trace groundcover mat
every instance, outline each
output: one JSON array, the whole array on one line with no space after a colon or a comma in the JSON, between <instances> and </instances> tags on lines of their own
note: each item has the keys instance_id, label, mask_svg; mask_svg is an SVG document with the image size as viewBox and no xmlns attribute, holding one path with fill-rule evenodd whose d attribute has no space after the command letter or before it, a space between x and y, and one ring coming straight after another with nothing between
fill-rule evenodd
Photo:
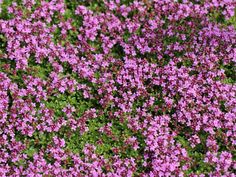
<instances>
[{"instance_id":1,"label":"groundcover mat","mask_svg":"<svg viewBox=\"0 0 236 177\"><path fill-rule=\"evenodd\" d=\"M236 0L0 0L0 177L199 177L236 177L236 28Z\"/></svg>"}]
</instances>

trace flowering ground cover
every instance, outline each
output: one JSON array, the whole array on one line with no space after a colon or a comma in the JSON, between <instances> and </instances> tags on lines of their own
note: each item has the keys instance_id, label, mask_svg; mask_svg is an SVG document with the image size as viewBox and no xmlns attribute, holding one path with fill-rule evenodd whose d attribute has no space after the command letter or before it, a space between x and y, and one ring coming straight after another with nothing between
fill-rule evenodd
<instances>
[{"instance_id":1,"label":"flowering ground cover","mask_svg":"<svg viewBox=\"0 0 236 177\"><path fill-rule=\"evenodd\" d=\"M0 177L81 177L130 177L189 176L234 177L236 173L236 29L236 0L146 0L140 1L126 0L12 0L0 0Z\"/></svg>"}]
</instances>

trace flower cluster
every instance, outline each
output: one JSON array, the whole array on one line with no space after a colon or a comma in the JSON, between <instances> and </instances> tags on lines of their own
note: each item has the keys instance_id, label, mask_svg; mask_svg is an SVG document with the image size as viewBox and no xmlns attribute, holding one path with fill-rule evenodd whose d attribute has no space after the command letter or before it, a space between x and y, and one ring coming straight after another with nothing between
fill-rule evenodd
<instances>
[{"instance_id":1,"label":"flower cluster","mask_svg":"<svg viewBox=\"0 0 236 177\"><path fill-rule=\"evenodd\" d=\"M72 1L54 0L24 0L19 3L0 0L0 176L35 176L39 177L62 176L82 176L103 177L140 176L144 177L169 176L235 176L236 160L236 84L235 66L236 60L236 31L233 25L236 21L236 0L153 0L149 1L123 0Z\"/></svg>"}]
</instances>

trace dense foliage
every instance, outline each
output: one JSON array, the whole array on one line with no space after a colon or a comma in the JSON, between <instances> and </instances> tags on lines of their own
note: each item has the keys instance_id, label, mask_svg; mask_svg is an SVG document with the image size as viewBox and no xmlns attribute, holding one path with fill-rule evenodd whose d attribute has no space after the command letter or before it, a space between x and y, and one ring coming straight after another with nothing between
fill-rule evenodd
<instances>
[{"instance_id":1,"label":"dense foliage","mask_svg":"<svg viewBox=\"0 0 236 177\"><path fill-rule=\"evenodd\" d=\"M235 0L148 0L144 1L120 0L52 0L48 1L40 0L0 0L0 176L59 177L76 176L107 177L139 176L143 177L174 176L191 176L234 177L236 172L236 65L236 31Z\"/></svg>"}]
</instances>

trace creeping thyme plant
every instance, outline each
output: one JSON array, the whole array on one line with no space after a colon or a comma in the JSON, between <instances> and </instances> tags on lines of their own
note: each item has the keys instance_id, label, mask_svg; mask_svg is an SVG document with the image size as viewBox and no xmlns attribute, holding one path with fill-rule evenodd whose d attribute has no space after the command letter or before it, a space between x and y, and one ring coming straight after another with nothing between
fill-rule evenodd
<instances>
[{"instance_id":1,"label":"creeping thyme plant","mask_svg":"<svg viewBox=\"0 0 236 177\"><path fill-rule=\"evenodd\" d=\"M159 177L177 176L204 177L234 177L236 173L236 31L236 0L83 0L0 0L0 177L7 177Z\"/></svg>"}]
</instances>

